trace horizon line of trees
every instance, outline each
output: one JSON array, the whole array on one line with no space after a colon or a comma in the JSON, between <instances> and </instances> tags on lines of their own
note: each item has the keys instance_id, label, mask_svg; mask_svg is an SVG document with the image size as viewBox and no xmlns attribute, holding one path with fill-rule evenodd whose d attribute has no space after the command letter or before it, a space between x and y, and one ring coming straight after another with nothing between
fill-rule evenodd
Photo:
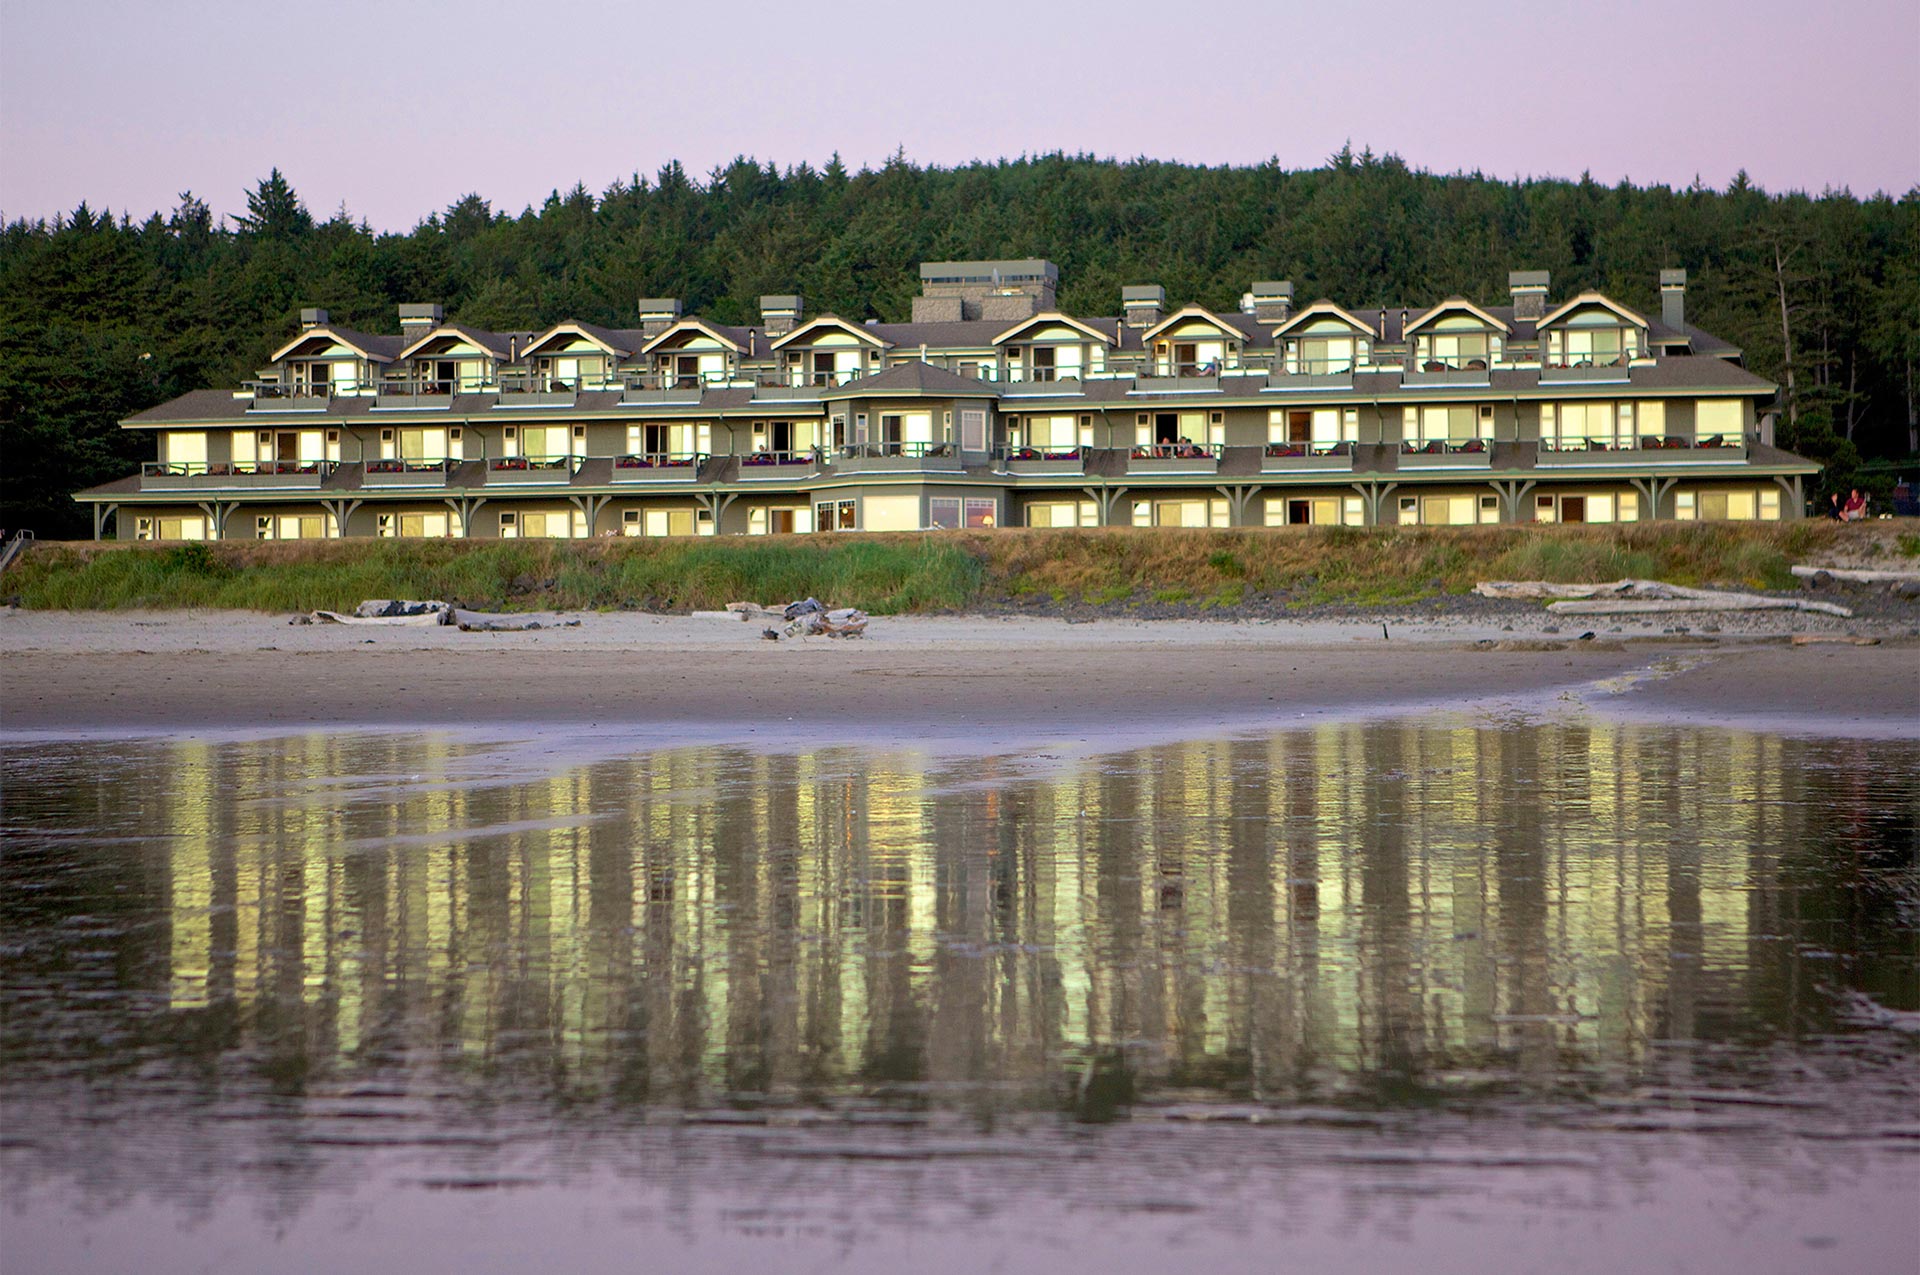
<instances>
[{"instance_id":1,"label":"horizon line of trees","mask_svg":"<svg viewBox=\"0 0 1920 1275\"><path fill-rule=\"evenodd\" d=\"M720 323L757 323L759 295L800 292L810 312L896 321L908 318L921 260L1044 257L1061 268L1060 307L1081 314L1115 313L1123 285L1161 283L1171 302L1232 309L1253 279L1292 278L1301 297L1331 296L1349 306L1425 305L1452 293L1498 303L1513 269L1550 270L1556 299L1590 287L1657 314L1659 269L1688 269L1688 320L1740 346L1749 369L1779 383L1780 442L1829 466L1821 489L1858 482L1861 459L1920 455L1920 187L1900 197L1762 192L1742 174L1722 190L1424 173L1397 159L1344 148L1320 168L1216 167L1055 155L937 168L895 157L877 169L772 165L742 157L696 181L677 161L591 194L580 184L514 216L471 193L404 233L377 233L344 210L318 220L276 167L247 194L247 212L227 221L188 191L172 211L138 220L81 205L51 220L12 220L0 235L0 526L31 526L46 536L91 534L71 491L135 471L152 442L117 421L190 389L236 385L294 330L300 307L324 306L340 324L391 332L398 303L440 301L451 318L489 329L538 329L563 319L632 327L638 297L671 296Z\"/></svg>"}]
</instances>

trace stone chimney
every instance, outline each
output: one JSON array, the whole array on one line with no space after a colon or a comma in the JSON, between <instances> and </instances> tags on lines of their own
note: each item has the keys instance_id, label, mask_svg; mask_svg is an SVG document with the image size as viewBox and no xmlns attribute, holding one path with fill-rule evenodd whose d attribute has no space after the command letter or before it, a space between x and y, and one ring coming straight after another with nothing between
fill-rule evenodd
<instances>
[{"instance_id":1,"label":"stone chimney","mask_svg":"<svg viewBox=\"0 0 1920 1275\"><path fill-rule=\"evenodd\" d=\"M1054 307L1057 290L1058 267L1044 259L922 262L919 267L922 291L914 300L912 318L914 323L983 320L1015 322Z\"/></svg>"},{"instance_id":2,"label":"stone chimney","mask_svg":"<svg viewBox=\"0 0 1920 1275\"><path fill-rule=\"evenodd\" d=\"M1550 276L1548 271L1514 271L1509 273L1509 283L1515 318L1519 320L1537 320L1546 314Z\"/></svg>"},{"instance_id":3,"label":"stone chimney","mask_svg":"<svg viewBox=\"0 0 1920 1275\"><path fill-rule=\"evenodd\" d=\"M1259 321L1265 323L1283 323L1291 317L1293 306L1293 284L1289 281L1254 281L1251 286L1252 312Z\"/></svg>"},{"instance_id":4,"label":"stone chimney","mask_svg":"<svg viewBox=\"0 0 1920 1275\"><path fill-rule=\"evenodd\" d=\"M775 338L793 330L801 322L803 314L803 298L797 294L787 295L764 295L759 298L762 328L767 338Z\"/></svg>"},{"instance_id":5,"label":"stone chimney","mask_svg":"<svg viewBox=\"0 0 1920 1275\"><path fill-rule=\"evenodd\" d=\"M1659 277L1663 323L1678 332L1685 332L1685 300L1687 273L1684 269L1662 269Z\"/></svg>"},{"instance_id":6,"label":"stone chimney","mask_svg":"<svg viewBox=\"0 0 1920 1275\"><path fill-rule=\"evenodd\" d=\"M1144 329L1158 323L1165 315L1165 289L1158 285L1123 286L1122 293L1122 307L1126 326Z\"/></svg>"},{"instance_id":7,"label":"stone chimney","mask_svg":"<svg viewBox=\"0 0 1920 1275\"><path fill-rule=\"evenodd\" d=\"M403 337L410 341L420 338L438 326L443 321L443 307L438 304L401 304L398 308L399 321Z\"/></svg>"},{"instance_id":8,"label":"stone chimney","mask_svg":"<svg viewBox=\"0 0 1920 1275\"><path fill-rule=\"evenodd\" d=\"M300 321L303 331L329 325L329 311L319 308L303 308L300 312Z\"/></svg>"},{"instance_id":9,"label":"stone chimney","mask_svg":"<svg viewBox=\"0 0 1920 1275\"><path fill-rule=\"evenodd\" d=\"M679 298L642 298L637 302L643 333L650 337L658 334L679 321L682 315L682 304Z\"/></svg>"}]
</instances>

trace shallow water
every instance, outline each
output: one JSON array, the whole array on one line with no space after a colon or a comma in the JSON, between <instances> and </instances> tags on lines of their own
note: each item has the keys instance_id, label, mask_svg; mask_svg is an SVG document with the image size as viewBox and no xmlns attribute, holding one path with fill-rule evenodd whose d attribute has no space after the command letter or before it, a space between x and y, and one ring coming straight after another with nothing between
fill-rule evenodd
<instances>
[{"instance_id":1,"label":"shallow water","mask_svg":"<svg viewBox=\"0 0 1920 1275\"><path fill-rule=\"evenodd\" d=\"M1148 748L1091 758L625 745L586 753L553 737L497 745L448 736L318 734L270 740L39 744L9 749L0 768L1 1259L8 1270L663 1269L1157 1269L1207 1260L1242 1269L1337 1261L1373 1269L1911 1270L1920 1235L1920 743L1825 741L1666 727L1472 723L1434 718Z\"/></svg>"}]
</instances>

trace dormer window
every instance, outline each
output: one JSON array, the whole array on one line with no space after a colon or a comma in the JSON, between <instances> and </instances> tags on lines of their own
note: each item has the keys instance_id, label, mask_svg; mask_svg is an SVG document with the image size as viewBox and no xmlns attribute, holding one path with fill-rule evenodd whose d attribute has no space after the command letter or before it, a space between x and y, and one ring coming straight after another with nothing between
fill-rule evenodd
<instances>
[{"instance_id":1,"label":"dormer window","mask_svg":"<svg viewBox=\"0 0 1920 1275\"><path fill-rule=\"evenodd\" d=\"M1642 353L1639 330L1629 327L1571 327L1548 331L1546 361L1550 367L1619 366Z\"/></svg>"},{"instance_id":2,"label":"dormer window","mask_svg":"<svg viewBox=\"0 0 1920 1275\"><path fill-rule=\"evenodd\" d=\"M1598 367L1625 367L1630 359L1645 355L1647 323L1637 315L1597 293L1586 293L1544 316L1538 323L1543 364L1549 368Z\"/></svg>"},{"instance_id":3,"label":"dormer window","mask_svg":"<svg viewBox=\"0 0 1920 1275\"><path fill-rule=\"evenodd\" d=\"M544 387L556 391L577 390L604 385L606 375L606 359L604 355L568 356L543 356L535 359L535 373L538 378L546 382Z\"/></svg>"},{"instance_id":4,"label":"dormer window","mask_svg":"<svg viewBox=\"0 0 1920 1275\"><path fill-rule=\"evenodd\" d=\"M1298 338L1287 343L1286 369L1289 373L1315 375L1347 373L1370 360L1370 343L1353 335L1321 336L1316 335Z\"/></svg>"},{"instance_id":5,"label":"dormer window","mask_svg":"<svg viewBox=\"0 0 1920 1275\"><path fill-rule=\"evenodd\" d=\"M1504 344L1498 334L1482 330L1474 331L1423 333L1416 337L1414 366L1423 371L1460 370L1485 370L1500 359Z\"/></svg>"},{"instance_id":6,"label":"dormer window","mask_svg":"<svg viewBox=\"0 0 1920 1275\"><path fill-rule=\"evenodd\" d=\"M335 378L335 363L328 361L296 362L291 365L293 384L310 392L323 394L327 392ZM343 371L351 372L349 365L339 365Z\"/></svg>"}]
</instances>

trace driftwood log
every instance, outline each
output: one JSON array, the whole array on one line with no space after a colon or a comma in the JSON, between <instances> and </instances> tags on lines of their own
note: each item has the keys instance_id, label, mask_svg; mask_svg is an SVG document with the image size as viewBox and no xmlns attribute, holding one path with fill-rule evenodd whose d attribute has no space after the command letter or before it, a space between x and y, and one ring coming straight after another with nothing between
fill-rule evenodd
<instances>
[{"instance_id":1,"label":"driftwood log","mask_svg":"<svg viewBox=\"0 0 1920 1275\"><path fill-rule=\"evenodd\" d=\"M1909 582L1920 582L1920 571L1905 570L1857 569L1803 565L1794 565L1789 569L1796 578L1811 579L1823 575L1848 583L1897 585Z\"/></svg>"},{"instance_id":2,"label":"driftwood log","mask_svg":"<svg viewBox=\"0 0 1920 1275\"><path fill-rule=\"evenodd\" d=\"M1481 596L1509 599L1555 599L1546 608L1555 613L1579 615L1629 614L1658 614L1776 610L1812 611L1851 619L1853 611L1837 604L1790 597L1780 597L1687 587L1656 581L1627 579L1594 584L1562 584L1540 581L1497 581L1477 583L1474 591Z\"/></svg>"}]
</instances>

